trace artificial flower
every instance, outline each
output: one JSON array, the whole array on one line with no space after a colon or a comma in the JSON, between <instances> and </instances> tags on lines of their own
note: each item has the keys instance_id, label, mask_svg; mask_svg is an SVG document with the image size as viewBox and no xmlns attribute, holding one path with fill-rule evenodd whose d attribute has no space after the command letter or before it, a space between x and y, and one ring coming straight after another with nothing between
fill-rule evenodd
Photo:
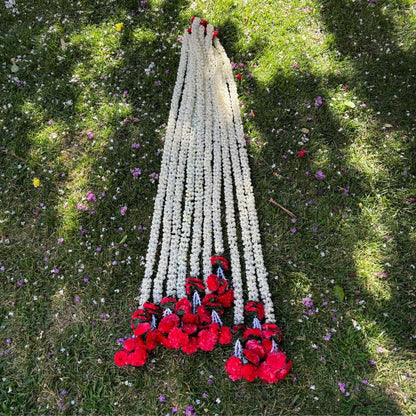
<instances>
[{"instance_id":1,"label":"artificial flower","mask_svg":"<svg viewBox=\"0 0 416 416\"><path fill-rule=\"evenodd\" d=\"M225 366L226 371L230 378L234 381L242 378L243 376L242 372L243 368L243 364L240 358L236 357L237 356L232 356L226 361Z\"/></svg>"},{"instance_id":2,"label":"artificial flower","mask_svg":"<svg viewBox=\"0 0 416 416\"><path fill-rule=\"evenodd\" d=\"M199 332L198 337L198 346L201 350L206 351L212 351L214 348L217 341L218 337L209 330L203 330Z\"/></svg>"},{"instance_id":3,"label":"artificial flower","mask_svg":"<svg viewBox=\"0 0 416 416\"><path fill-rule=\"evenodd\" d=\"M128 352L124 351L125 350L121 350L117 352L116 352L114 357L114 361L115 363L118 367L125 366L128 364Z\"/></svg>"},{"instance_id":4,"label":"artificial flower","mask_svg":"<svg viewBox=\"0 0 416 416\"><path fill-rule=\"evenodd\" d=\"M140 366L144 365L147 359L148 355L148 353L143 349L139 347L134 350L135 351L129 354L127 360L128 364L130 364L134 366Z\"/></svg>"},{"instance_id":5,"label":"artificial flower","mask_svg":"<svg viewBox=\"0 0 416 416\"><path fill-rule=\"evenodd\" d=\"M158 328L160 332L165 333L169 333L173 327L179 327L180 323L180 319L178 315L177 315L173 313L162 318L159 323Z\"/></svg>"},{"instance_id":6,"label":"artificial flower","mask_svg":"<svg viewBox=\"0 0 416 416\"><path fill-rule=\"evenodd\" d=\"M244 365L243 364L242 373L243 377L248 381L250 382L255 380L256 379L258 374L257 369L257 368L255 365L248 363Z\"/></svg>"}]
</instances>

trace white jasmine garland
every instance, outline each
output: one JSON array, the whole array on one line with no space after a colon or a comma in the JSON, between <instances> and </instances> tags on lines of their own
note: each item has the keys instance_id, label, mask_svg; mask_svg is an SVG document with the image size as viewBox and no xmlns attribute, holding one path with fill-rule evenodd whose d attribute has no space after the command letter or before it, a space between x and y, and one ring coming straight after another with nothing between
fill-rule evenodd
<instances>
[{"instance_id":1,"label":"white jasmine garland","mask_svg":"<svg viewBox=\"0 0 416 416\"><path fill-rule=\"evenodd\" d=\"M250 229L245 195L244 194L244 186L238 152L235 141L235 133L233 117L228 89L225 77L225 64L218 50L218 58L221 63L221 78L218 90L220 97L219 104L221 107L220 111L222 124L221 125L226 131L228 139L228 145L231 159L231 163L235 186L235 189L238 203L239 217L244 251L244 255L246 274L246 279L248 290L249 300L259 301L256 280L256 275Z\"/></svg>"},{"instance_id":2,"label":"white jasmine garland","mask_svg":"<svg viewBox=\"0 0 416 416\"><path fill-rule=\"evenodd\" d=\"M190 258L190 277L197 277L200 272L200 261L202 234L204 197L204 144L206 132L205 129L205 100L206 80L207 64L206 60L204 26L199 24L195 33L195 40L197 52L196 57L198 64L198 74L196 106L196 130L197 144L196 148L197 152L195 171L195 204L192 241L192 248Z\"/></svg>"},{"instance_id":3,"label":"white jasmine garland","mask_svg":"<svg viewBox=\"0 0 416 416\"><path fill-rule=\"evenodd\" d=\"M232 267L232 277L234 293L234 319L235 323L243 323L244 303L240 261L237 240L237 235L236 224L234 214L234 207L233 188L231 167L229 151L229 140L222 111L224 106L223 103L222 78L222 66L217 64L213 79L212 97L214 113L214 120L220 125L220 133L219 137L223 166L224 193L226 217L228 243L230 251L230 259ZM216 60L219 57L217 53L213 53ZM214 46L219 42L215 39Z\"/></svg>"},{"instance_id":4,"label":"white jasmine garland","mask_svg":"<svg viewBox=\"0 0 416 416\"><path fill-rule=\"evenodd\" d=\"M211 271L212 266L210 260L212 253L212 228L213 224L212 220L213 216L212 212L213 206L217 202L213 200L212 155L213 125L213 114L211 94L212 88L212 70L214 61L212 51L212 43L213 25L207 24L207 34L205 38L205 51L206 57L205 66L206 70L205 74L206 90L207 98L205 101L205 124L204 147L204 193L203 216L203 251L202 256L204 281L206 285L206 280Z\"/></svg>"},{"instance_id":5,"label":"white jasmine garland","mask_svg":"<svg viewBox=\"0 0 416 416\"><path fill-rule=\"evenodd\" d=\"M198 155L199 151L200 129L200 125L202 121L202 115L198 114L198 104L200 88L200 73L202 68L201 55L201 39L203 36L203 28L196 18L192 27L191 51L196 62L195 72L194 70L195 84L194 92L195 98L195 104L192 110L190 132L190 145L186 175L187 175L185 201L182 225L181 241L179 246L178 255L177 282L176 280L177 294L178 298L186 297L186 292L185 287L187 267L187 258L191 229L192 219L195 228L196 219L192 217L195 212L195 202L197 191L196 187Z\"/></svg>"},{"instance_id":6,"label":"white jasmine garland","mask_svg":"<svg viewBox=\"0 0 416 416\"><path fill-rule=\"evenodd\" d=\"M255 206L254 194L251 181L251 176L246 146L238 102L237 90L231 68L231 64L222 45L219 44L218 49L221 54L223 59L231 106L233 114L234 125L236 130L236 137L238 144L238 149L242 167L243 183L245 188L246 202L249 214L250 230L252 239L255 263L260 294L264 305L266 321L272 323L276 322L273 303L267 278L268 273L265 268L262 251L261 242L257 213Z\"/></svg>"},{"instance_id":7,"label":"white jasmine garland","mask_svg":"<svg viewBox=\"0 0 416 416\"><path fill-rule=\"evenodd\" d=\"M162 245L157 274L154 282L153 299L154 303L159 303L163 296L163 283L166 277L169 261L172 233L176 238L181 222L181 218L180 213L183 189L183 180L188 149L189 132L190 124L190 117L194 103L194 99L195 73L194 68L196 64L195 59L189 59L185 80L181 105L179 111L178 121L175 128L172 155L169 168L169 173L166 200L166 207L163 220L163 230ZM176 273L173 272L174 267L168 277L168 284L169 290L167 294L173 297L176 293ZM185 32L184 36L192 36ZM190 58L192 54L190 50Z\"/></svg>"},{"instance_id":8,"label":"white jasmine garland","mask_svg":"<svg viewBox=\"0 0 416 416\"><path fill-rule=\"evenodd\" d=\"M178 116L178 109L184 83L185 71L189 56L189 37L184 36L179 64L177 78L172 98L167 128L165 136L164 150L162 154L161 168L157 193L154 204L154 208L151 228L146 259L144 277L141 286L140 297L139 301L141 305L150 299L153 269L155 263L156 257L159 233L162 219L162 215L167 185L169 162L171 155L171 151L173 140L173 134Z\"/></svg>"},{"instance_id":9,"label":"white jasmine garland","mask_svg":"<svg viewBox=\"0 0 416 416\"><path fill-rule=\"evenodd\" d=\"M175 296L179 299L186 296L185 285L189 265L189 276L206 278L212 271L210 256L223 255L229 251L234 302L234 324L244 323L244 294L242 270L243 265L249 301L263 301L267 322L275 322L274 309L263 259L259 228L247 151L241 119L236 86L229 59L217 38L212 41L213 26L208 24L205 28L196 17L192 24L191 33L185 31L176 83L169 116L158 186L140 297L141 304L149 300L153 288L153 301L158 304L164 295ZM156 276L152 282L154 269L159 247L160 251ZM223 233L227 233L227 246L225 251ZM244 254L240 260L240 243ZM222 217L226 217L223 231ZM201 277L201 252L203 256ZM157 243L161 232L161 244ZM236 203L238 210L233 209ZM235 216L238 212L238 223Z\"/></svg>"}]
</instances>

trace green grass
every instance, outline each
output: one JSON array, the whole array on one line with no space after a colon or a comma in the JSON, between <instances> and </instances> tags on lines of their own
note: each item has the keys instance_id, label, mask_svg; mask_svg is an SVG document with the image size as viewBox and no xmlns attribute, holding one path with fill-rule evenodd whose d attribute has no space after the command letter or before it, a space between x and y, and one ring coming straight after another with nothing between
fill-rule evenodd
<instances>
[{"instance_id":1,"label":"green grass","mask_svg":"<svg viewBox=\"0 0 416 416\"><path fill-rule=\"evenodd\" d=\"M288 1L148 1L145 6L135 1L17 1L15 12L2 6L0 44L2 59L0 106L0 374L0 414L95 414L146 415L185 414L189 405L198 414L217 415L348 415L415 414L415 252L415 135L416 9L412 0L370 2L366 0ZM144 368L117 368L112 361L120 337L130 335L129 318L137 302L157 186L148 175L160 171L160 158L156 154L161 148L181 49L178 39L194 14L210 21L216 28L231 61L244 65L234 71L244 76L238 86L249 147L253 183L260 222L264 253L285 350L294 363L290 377L274 386L228 380L222 364L231 352L226 348L210 354L189 356L161 349ZM269 202L271 197L296 215L295 224L285 212ZM309 313L301 300L310 296L315 313ZM130 169L141 168L142 174L134 181ZM88 190L97 195L97 201L86 201ZM295 154L302 149L309 151L302 160ZM33 187L33 177L40 179L40 187ZM119 213L123 205L128 207L125 217ZM338 383L344 383L347 395L342 393ZM320 169L326 178L314 178ZM153 73L144 73L153 62ZM314 105L320 96L324 105ZM114 27L123 22L121 33Z\"/></svg>"}]
</instances>

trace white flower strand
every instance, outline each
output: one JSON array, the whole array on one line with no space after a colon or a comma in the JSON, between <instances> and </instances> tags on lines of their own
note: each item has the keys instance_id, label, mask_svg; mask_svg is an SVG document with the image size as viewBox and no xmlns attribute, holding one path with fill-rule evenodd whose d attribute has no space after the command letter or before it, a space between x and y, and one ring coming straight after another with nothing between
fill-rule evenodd
<instances>
[{"instance_id":1,"label":"white flower strand","mask_svg":"<svg viewBox=\"0 0 416 416\"><path fill-rule=\"evenodd\" d=\"M200 260L203 224L204 190L204 144L206 132L205 129L205 104L206 70L207 64L206 62L204 26L199 24L195 34L195 41L198 54L196 56L198 63L198 69L199 79L197 85L196 116L197 128L196 132L197 140L197 156L195 170L196 177L195 180L195 203L192 242L192 246L190 258L190 277L197 277L200 273Z\"/></svg>"},{"instance_id":2,"label":"white flower strand","mask_svg":"<svg viewBox=\"0 0 416 416\"><path fill-rule=\"evenodd\" d=\"M246 146L239 107L238 106L238 97L235 83L231 68L231 64L222 45L219 44L218 50L221 53L224 64L226 79L228 86L232 108L234 121L234 125L236 129L236 138L238 142L239 154L242 168L243 178L243 183L245 187L246 203L248 208L251 234L253 246L255 263L260 294L264 304L266 321L272 323L276 322L274 311L274 307L267 278L268 273L265 268L264 264L257 212L255 206L254 194L251 180L251 176Z\"/></svg>"},{"instance_id":3,"label":"white flower strand","mask_svg":"<svg viewBox=\"0 0 416 416\"><path fill-rule=\"evenodd\" d=\"M195 82L194 72L195 60L190 58L187 66L182 99L179 111L178 120L174 134L174 139L172 149L172 156L170 161L168 182L163 223L163 234L162 245L157 274L154 281L153 300L155 303L159 303L163 296L163 283L165 279L169 261L170 244L172 233L172 221L176 224L181 221L174 217L174 205L177 196L176 192L183 188L183 173L188 149L188 135L182 133L190 124L188 118L193 106L193 94ZM171 275L167 285L167 295L172 296L176 295L176 276ZM184 37L192 36L185 31Z\"/></svg>"},{"instance_id":4,"label":"white flower strand","mask_svg":"<svg viewBox=\"0 0 416 416\"><path fill-rule=\"evenodd\" d=\"M159 177L159 181L157 193L154 204L154 208L151 228L146 258L145 271L141 286L139 303L142 305L150 299L153 269L155 263L157 251L159 233L162 220L162 216L167 185L168 171L170 164L171 151L173 140L173 134L178 116L178 109L184 83L185 75L185 69L188 62L189 38L185 36L183 40L179 65L177 75L177 79L172 98L171 105L165 138L164 149L162 153L161 169Z\"/></svg>"},{"instance_id":5,"label":"white flower strand","mask_svg":"<svg viewBox=\"0 0 416 416\"><path fill-rule=\"evenodd\" d=\"M213 26L209 23L206 28L207 32L205 40L205 47L206 61L204 66L206 69L206 90L207 98L205 102L205 111L204 160L204 193L203 216L203 250L202 257L204 281L206 285L206 280L212 269L210 258L213 254L212 249L212 237L213 215L212 213L213 205L218 202L213 200L213 178L212 163L213 159L212 152L213 128L213 115L211 95L212 84L211 80L213 63L212 44Z\"/></svg>"},{"instance_id":6,"label":"white flower strand","mask_svg":"<svg viewBox=\"0 0 416 416\"><path fill-rule=\"evenodd\" d=\"M224 193L227 229L228 243L230 251L230 259L232 267L232 277L234 292L234 320L235 324L243 323L244 318L244 302L240 260L238 248L236 226L234 214L234 205L232 175L230 163L229 146L229 141L221 112L223 109L221 102L223 100L221 88L222 78L222 69L220 64L216 66L213 82L212 97L214 112L214 119L220 126L220 134L223 169ZM218 54L214 54L215 59L219 58ZM219 42L216 38L214 45Z\"/></svg>"},{"instance_id":7,"label":"white flower strand","mask_svg":"<svg viewBox=\"0 0 416 416\"><path fill-rule=\"evenodd\" d=\"M218 110L216 113L214 110L216 106L214 90L218 83L213 84L219 70L218 60L217 56L214 52L214 49L211 44L210 53L211 76L209 80L210 102L211 100L213 119L213 163L213 188L212 211L212 223L213 229L215 254L219 255L224 253L223 233L221 221L221 199L222 191L221 187L222 183L222 159L220 133L220 127L218 119Z\"/></svg>"},{"instance_id":8,"label":"white flower strand","mask_svg":"<svg viewBox=\"0 0 416 416\"><path fill-rule=\"evenodd\" d=\"M170 244L170 256L168 274L168 295L175 291L179 299L186 296L185 289L187 258L187 254L191 229L193 207L195 154L196 128L197 123L195 110L198 80L197 79L199 64L197 57L199 49L197 39L194 32L190 44L190 53L193 65L188 67L190 71L189 86L189 92L188 99L190 103L185 114L185 123L183 133L182 141L186 144L187 148L180 159L175 182L175 187L173 211L172 234ZM185 169L187 178L186 182L187 188L185 207L182 214L182 205L185 177ZM192 33L199 29L199 19L195 17L192 27ZM179 259L179 252L182 251Z\"/></svg>"},{"instance_id":9,"label":"white flower strand","mask_svg":"<svg viewBox=\"0 0 416 416\"><path fill-rule=\"evenodd\" d=\"M203 120L203 115L199 113L200 87L200 82L196 82L194 93L196 97L195 105L193 109L191 129L191 138L187 169L187 191L185 195L185 205L182 224L181 242L179 246L178 257L177 280L176 285L178 299L182 298L186 296L186 285L187 257L191 232L192 216L194 213L193 226L194 229L196 224L195 213L195 208L197 192L196 185L198 162L199 144L201 132L200 126ZM196 62L195 77L200 73L203 67L201 49L201 37L203 37L203 28L200 24L192 25L192 41L191 52Z\"/></svg>"},{"instance_id":10,"label":"white flower strand","mask_svg":"<svg viewBox=\"0 0 416 416\"><path fill-rule=\"evenodd\" d=\"M222 124L226 128L228 140L228 145L231 158L231 163L234 180L237 199L244 255L246 276L246 280L248 291L249 300L258 301L259 295L256 283L256 272L255 268L253 248L250 231L249 214L247 208L242 174L236 141L232 110L232 106L225 77L225 71L223 57L218 51L218 57L221 61L221 80L220 99L219 104L221 107L220 111Z\"/></svg>"}]
</instances>

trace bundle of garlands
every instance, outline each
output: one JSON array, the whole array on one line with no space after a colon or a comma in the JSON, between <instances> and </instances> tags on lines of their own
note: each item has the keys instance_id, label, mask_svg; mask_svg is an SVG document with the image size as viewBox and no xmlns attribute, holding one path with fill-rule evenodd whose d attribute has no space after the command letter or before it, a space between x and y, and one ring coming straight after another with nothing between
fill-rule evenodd
<instances>
[{"instance_id":1,"label":"bundle of garlands","mask_svg":"<svg viewBox=\"0 0 416 416\"><path fill-rule=\"evenodd\" d=\"M277 325L262 253L258 221L236 87L230 62L211 24L194 17L189 28L184 33L177 79L173 95L166 133L160 174L140 295L140 308L134 312L131 322L134 336L124 341L123 349L115 354L114 361L119 366L143 366L152 350L162 347L181 350L185 354L211 351L218 345L233 345L231 357L226 361L225 369L231 379L252 381L258 378L268 383L274 383L286 377L292 364L280 348L281 332Z\"/></svg>"}]
</instances>

